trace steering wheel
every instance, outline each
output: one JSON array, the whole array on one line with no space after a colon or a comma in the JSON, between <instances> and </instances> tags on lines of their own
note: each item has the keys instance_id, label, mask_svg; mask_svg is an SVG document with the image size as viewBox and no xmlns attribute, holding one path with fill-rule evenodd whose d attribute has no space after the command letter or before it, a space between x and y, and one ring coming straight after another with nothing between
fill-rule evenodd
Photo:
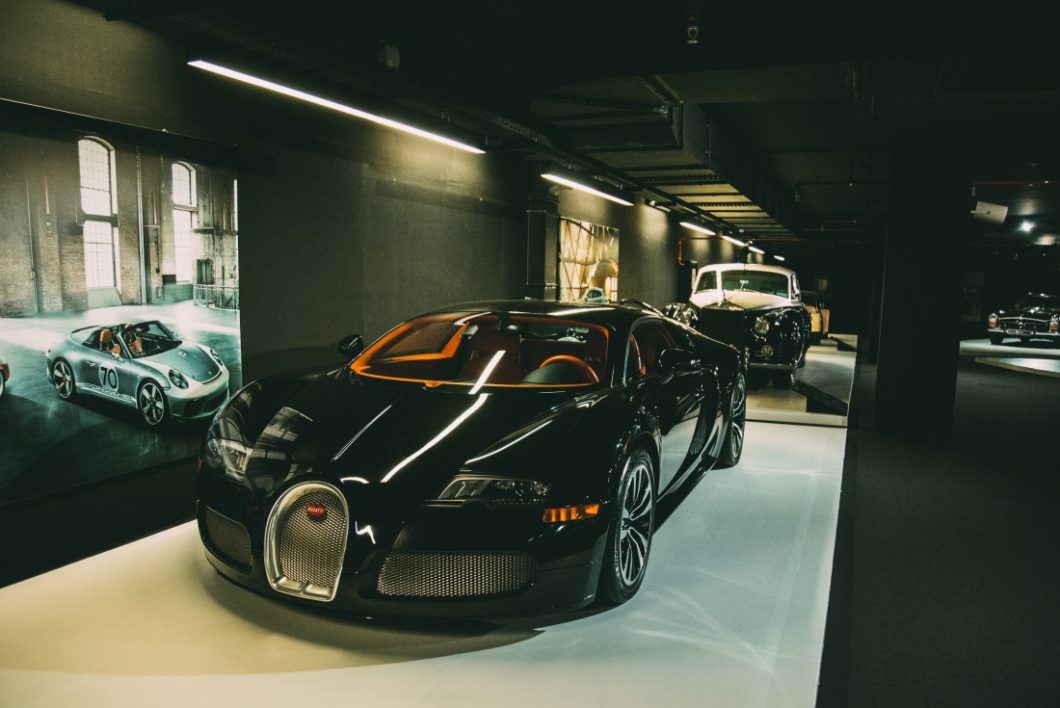
<instances>
[{"instance_id":1,"label":"steering wheel","mask_svg":"<svg viewBox=\"0 0 1060 708\"><path fill-rule=\"evenodd\" d=\"M549 357L542 362L538 368L542 368L553 363L564 362L577 365L593 384L599 383L599 377L593 368L584 361L574 356L566 354L558 354Z\"/></svg>"}]
</instances>

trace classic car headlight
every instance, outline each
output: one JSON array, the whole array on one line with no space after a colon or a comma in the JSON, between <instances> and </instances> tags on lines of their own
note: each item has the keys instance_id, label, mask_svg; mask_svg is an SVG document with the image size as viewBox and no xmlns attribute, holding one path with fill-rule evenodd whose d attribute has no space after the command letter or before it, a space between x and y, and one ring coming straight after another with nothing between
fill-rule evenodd
<instances>
[{"instance_id":1,"label":"classic car headlight","mask_svg":"<svg viewBox=\"0 0 1060 708\"><path fill-rule=\"evenodd\" d=\"M244 480L246 467L251 455L252 447L237 441L212 436L207 439L204 452L204 461L213 468L223 468L225 475L237 480Z\"/></svg>"},{"instance_id":2,"label":"classic car headlight","mask_svg":"<svg viewBox=\"0 0 1060 708\"><path fill-rule=\"evenodd\" d=\"M179 388L183 389L188 388L188 381L181 372L171 369L169 373L169 378L172 383Z\"/></svg>"},{"instance_id":3,"label":"classic car headlight","mask_svg":"<svg viewBox=\"0 0 1060 708\"><path fill-rule=\"evenodd\" d=\"M753 326L754 333L761 336L765 336L769 332L771 325L770 321L764 317L757 317Z\"/></svg>"},{"instance_id":4,"label":"classic car headlight","mask_svg":"<svg viewBox=\"0 0 1060 708\"><path fill-rule=\"evenodd\" d=\"M472 499L504 504L530 504L542 502L548 494L550 488L547 484L532 480L487 477L474 475L457 475L449 483L438 497L439 500L468 500Z\"/></svg>"},{"instance_id":5,"label":"classic car headlight","mask_svg":"<svg viewBox=\"0 0 1060 708\"><path fill-rule=\"evenodd\" d=\"M987 325L989 329L993 329L999 327L999 316L995 313L993 313L988 316Z\"/></svg>"},{"instance_id":6,"label":"classic car headlight","mask_svg":"<svg viewBox=\"0 0 1060 708\"><path fill-rule=\"evenodd\" d=\"M1048 328L1050 333L1055 333L1060 332L1060 317L1053 315L1050 319Z\"/></svg>"}]
</instances>

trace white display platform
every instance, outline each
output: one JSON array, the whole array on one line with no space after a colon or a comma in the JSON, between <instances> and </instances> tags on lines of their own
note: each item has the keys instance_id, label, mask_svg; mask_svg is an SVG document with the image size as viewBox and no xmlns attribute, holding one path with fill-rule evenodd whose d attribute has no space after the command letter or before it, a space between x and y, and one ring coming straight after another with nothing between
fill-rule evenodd
<instances>
[{"instance_id":1,"label":"white display platform","mask_svg":"<svg viewBox=\"0 0 1060 708\"><path fill-rule=\"evenodd\" d=\"M194 525L188 524L0 590L0 706L161 707L345 705L368 706L774 706L792 708L814 705L825 623L845 439L844 429L750 423L743 461L736 468L708 473L658 530L645 584L633 601L614 609L500 626L482 623L395 624L339 619L254 595L221 579L204 560Z\"/></svg>"}]
</instances>

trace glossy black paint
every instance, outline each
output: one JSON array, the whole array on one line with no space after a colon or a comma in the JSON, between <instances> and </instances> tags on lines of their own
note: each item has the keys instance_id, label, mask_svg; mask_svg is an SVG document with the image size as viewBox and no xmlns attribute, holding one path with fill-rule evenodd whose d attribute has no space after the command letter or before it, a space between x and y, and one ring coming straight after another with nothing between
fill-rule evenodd
<instances>
[{"instance_id":1,"label":"glossy black paint","mask_svg":"<svg viewBox=\"0 0 1060 708\"><path fill-rule=\"evenodd\" d=\"M567 389L510 389L469 395L468 389L372 379L354 374L349 367L319 373L275 376L251 384L220 413L210 433L221 423L235 425L254 449L268 455L251 457L243 480L229 477L204 454L198 482L200 532L211 564L226 577L252 590L311 606L364 615L482 616L579 607L594 600L603 547L613 518L612 500L618 469L636 447L647 449L655 462L660 498L672 494L692 473L715 464L728 428L732 384L745 365L735 349L641 308L528 301L505 301L453 306L440 311L522 312L545 316L579 310L576 318L608 328L608 371L598 385ZM340 489L349 508L351 523L337 596L326 604L272 592L263 570L265 526L274 503L285 490L308 479L325 481ZM512 595L470 600L397 600L376 595L375 581L387 552L392 551L516 551L529 553L536 563L536 580L529 589ZM521 507L478 501L438 501L438 496L454 476L460 472L545 482L551 486L546 502ZM644 376L626 376L630 333L649 324L667 328L682 351L667 352L659 360L668 367ZM245 526L250 533L252 561L249 567L234 563L215 548L205 527L206 506ZM600 516L575 523L545 524L541 517L544 506L557 506L600 502ZM373 529L372 537L353 533L354 524ZM284 437L273 434L279 417L284 419Z\"/></svg>"},{"instance_id":2,"label":"glossy black paint","mask_svg":"<svg viewBox=\"0 0 1060 708\"><path fill-rule=\"evenodd\" d=\"M1014 307L992 313L988 320L987 335L992 344L1001 344L1005 338L1017 338L1024 342L1035 339L1051 341L1060 346L1060 296L1038 293L1026 293Z\"/></svg>"}]
</instances>

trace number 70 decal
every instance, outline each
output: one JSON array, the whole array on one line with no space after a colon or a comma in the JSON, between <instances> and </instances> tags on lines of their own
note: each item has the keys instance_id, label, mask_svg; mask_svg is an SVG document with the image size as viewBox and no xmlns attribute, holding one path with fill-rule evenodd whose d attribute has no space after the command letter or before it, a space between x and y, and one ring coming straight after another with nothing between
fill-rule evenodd
<instances>
[{"instance_id":1,"label":"number 70 decal","mask_svg":"<svg viewBox=\"0 0 1060 708\"><path fill-rule=\"evenodd\" d=\"M100 386L111 390L117 393L119 386L119 381L117 373L115 369L110 367L100 366L98 369L98 374Z\"/></svg>"}]
</instances>

